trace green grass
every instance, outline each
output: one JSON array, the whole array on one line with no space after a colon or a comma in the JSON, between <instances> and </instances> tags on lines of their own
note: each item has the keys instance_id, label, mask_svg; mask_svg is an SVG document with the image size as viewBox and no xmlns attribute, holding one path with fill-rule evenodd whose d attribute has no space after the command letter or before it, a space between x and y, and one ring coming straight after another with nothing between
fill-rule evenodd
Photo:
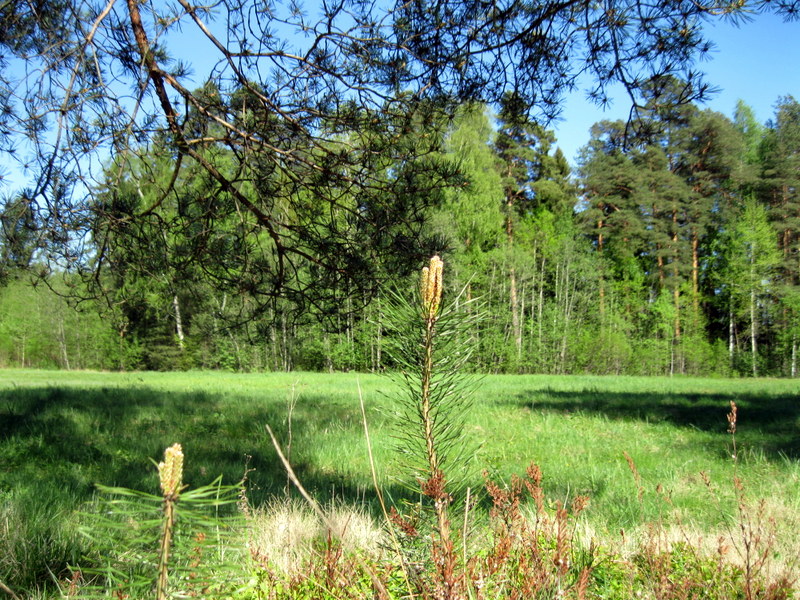
<instances>
[{"instance_id":1,"label":"green grass","mask_svg":"<svg viewBox=\"0 0 800 600\"><path fill-rule=\"evenodd\" d=\"M7 529L0 528L0 546L13 544L13 558L0 559L0 582L24 590L58 576L81 555L83 541L75 535L73 511L92 499L96 483L158 492L154 465L169 444L181 442L186 456L186 481L194 488L222 475L227 483L238 481L249 467L250 501L259 505L283 494L288 480L264 429L268 424L286 447L289 441L288 416L290 400L295 400L291 423L291 461L303 483L321 500L355 502L376 510L359 405L359 382L363 391L382 489L396 499L407 493L395 483L399 472L391 434L392 384L385 378L369 375L339 374L109 373L0 370L0 510ZM585 519L596 535L609 538L656 520L683 525L702 532L718 532L735 508L732 489L733 463L726 419L730 401L739 405L738 472L750 496L768 499L769 508L779 515L800 515L800 391L796 382L781 380L735 380L598 377L490 376L482 380L464 439L476 449L468 485L480 488L482 468L505 480L534 461L542 467L547 496L557 500L584 493L592 498ZM625 451L634 460L641 479L642 497L624 455ZM707 473L717 489L713 502L699 473Z\"/></svg>"}]
</instances>

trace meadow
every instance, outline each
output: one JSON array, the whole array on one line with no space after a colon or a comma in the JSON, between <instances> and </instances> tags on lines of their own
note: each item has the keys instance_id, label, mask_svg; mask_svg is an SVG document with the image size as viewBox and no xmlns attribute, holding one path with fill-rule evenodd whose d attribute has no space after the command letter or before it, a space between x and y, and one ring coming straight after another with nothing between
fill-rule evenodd
<instances>
[{"instance_id":1,"label":"meadow","mask_svg":"<svg viewBox=\"0 0 800 600\"><path fill-rule=\"evenodd\" d=\"M0 536L0 583L24 597L64 579L90 550L91 541L76 533L83 511L95 501L97 483L157 493L158 481L155 465L168 445L181 442L186 457L184 481L193 487L205 485L221 474L225 483L236 484L247 473L247 498L252 507L267 506L277 498L296 496L265 428L271 427L303 485L321 502L355 505L380 522L360 404L363 397L379 488L397 506L414 495L398 483L402 469L393 432L394 385L388 377L366 374L277 373L237 374L214 372L160 373L119 373L0 370ZM773 522L776 536L768 551L779 565L798 554L796 534L800 509L800 389L790 380L659 378L507 375L482 377L462 436L470 458L464 465L464 481L478 501L475 513L487 513L492 503L483 489L486 476L507 483L534 462L542 469L544 494L551 502L589 496L575 534L622 553L639 543L656 522L665 534L714 551L720 537L735 537L741 528L739 508L743 499ZM726 418L733 400L739 409L735 453Z\"/></svg>"}]
</instances>

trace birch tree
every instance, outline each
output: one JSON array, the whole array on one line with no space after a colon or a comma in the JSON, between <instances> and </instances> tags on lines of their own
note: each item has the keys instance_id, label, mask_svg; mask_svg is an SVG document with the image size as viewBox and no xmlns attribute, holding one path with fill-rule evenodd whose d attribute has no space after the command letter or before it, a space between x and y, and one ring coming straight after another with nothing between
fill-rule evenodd
<instances>
[{"instance_id":1,"label":"birch tree","mask_svg":"<svg viewBox=\"0 0 800 600\"><path fill-rule=\"evenodd\" d=\"M774 231L770 225L766 208L752 197L747 199L741 214L731 223L726 240L725 254L726 262L723 279L730 290L731 318L735 316L742 317L748 324L751 374L755 377L759 374L758 359L758 338L764 323L771 309L770 296L775 293L777 269L780 263L780 256Z\"/></svg>"}]
</instances>

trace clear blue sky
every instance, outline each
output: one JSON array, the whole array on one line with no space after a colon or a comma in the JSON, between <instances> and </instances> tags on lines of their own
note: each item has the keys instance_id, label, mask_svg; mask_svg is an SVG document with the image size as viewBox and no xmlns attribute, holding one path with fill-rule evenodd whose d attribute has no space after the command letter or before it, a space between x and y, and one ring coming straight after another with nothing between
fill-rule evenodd
<instances>
[{"instance_id":1,"label":"clear blue sky","mask_svg":"<svg viewBox=\"0 0 800 600\"><path fill-rule=\"evenodd\" d=\"M741 23L738 27L729 23L717 21L704 24L707 35L716 45L709 58L697 64L698 70L705 72L707 82L721 90L703 105L732 117L737 100L742 99L753 108L759 121L764 122L773 117L775 104L779 97L791 95L800 100L800 22L785 23L774 15L755 15L752 21ZM630 108L630 101L622 95L606 111L584 100L585 91L579 91L568 98L562 114L562 120L552 125L556 132L559 146L573 165L579 149L588 142L590 127L599 120L627 118Z\"/></svg>"},{"instance_id":2,"label":"clear blue sky","mask_svg":"<svg viewBox=\"0 0 800 600\"><path fill-rule=\"evenodd\" d=\"M775 104L779 97L789 95L800 99L800 22L786 23L773 15L755 15L752 21L742 23L738 26L718 20L705 23L706 32L716 46L708 59L698 64L698 69L706 73L708 82L721 90L704 105L731 117L737 100L741 99L754 108L757 119L763 123L773 117ZM585 90L580 90L566 98L561 120L550 125L556 132L558 144L573 165L580 148L588 142L590 128L595 122L605 119L627 118L630 108L629 99L621 94L609 108L603 109L585 100ZM10 186L0 186L0 192L5 192L24 181L15 165L6 165L3 171ZM202 75L207 67L201 58L195 70ZM192 47L191 40L185 40L187 49Z\"/></svg>"},{"instance_id":3,"label":"clear blue sky","mask_svg":"<svg viewBox=\"0 0 800 600\"><path fill-rule=\"evenodd\" d=\"M757 119L762 123L773 117L775 104L779 97L789 95L800 99L800 22L787 23L772 14L753 15L750 21L740 20L738 27L728 20L716 19L704 23L705 35L716 45L709 56L695 65L696 70L706 73L706 81L719 91L703 105L732 118L736 103L740 98L753 107ZM584 90L578 90L566 98L560 120L549 125L556 131L558 145L573 165L580 148L588 142L590 126L603 119L627 119L630 111L630 99L622 93L605 110L586 100ZM196 74L204 76L208 67L201 58L208 42L203 39L197 52L191 52L188 61L196 63ZM193 27L187 35L183 45L190 49L196 42L190 37L197 34Z\"/></svg>"}]
</instances>

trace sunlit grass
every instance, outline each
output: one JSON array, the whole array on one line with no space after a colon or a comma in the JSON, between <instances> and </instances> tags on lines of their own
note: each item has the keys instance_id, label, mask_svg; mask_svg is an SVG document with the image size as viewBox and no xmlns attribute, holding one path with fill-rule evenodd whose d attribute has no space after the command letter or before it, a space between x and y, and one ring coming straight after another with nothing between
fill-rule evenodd
<instances>
[{"instance_id":1,"label":"sunlit grass","mask_svg":"<svg viewBox=\"0 0 800 600\"><path fill-rule=\"evenodd\" d=\"M157 492L158 486L153 460L159 460L164 448L179 441L189 457L185 479L192 486L204 485L221 474L227 483L237 482L249 468L249 500L256 506L284 497L288 481L265 432L266 424L276 432L303 483L323 502L331 500L355 504L377 513L359 405L359 385L363 392L381 487L397 501L406 491L396 483L399 475L391 424L391 381L380 376L347 374L108 373L0 370L0 509L15 526L1 531L8 556L31 556L0 563L0 581L29 583L48 576L43 564L57 571L79 553L70 514L82 503L91 501L97 483ZM737 472L751 498L767 498L769 509L788 524L800 511L799 443L800 395L795 382L780 380L738 380L520 376L491 376L483 379L464 433L474 448L470 483L476 491L482 487L482 469L504 480L535 462L542 468L547 497L565 500L584 493L592 500L584 518L592 534L611 540L623 530L630 536L651 521L715 536L735 511L732 448L725 417L732 399L739 407ZM700 475L706 473L715 490L713 500ZM624 453L633 459L639 480L633 474ZM45 509L52 518L36 517Z\"/></svg>"}]
</instances>

